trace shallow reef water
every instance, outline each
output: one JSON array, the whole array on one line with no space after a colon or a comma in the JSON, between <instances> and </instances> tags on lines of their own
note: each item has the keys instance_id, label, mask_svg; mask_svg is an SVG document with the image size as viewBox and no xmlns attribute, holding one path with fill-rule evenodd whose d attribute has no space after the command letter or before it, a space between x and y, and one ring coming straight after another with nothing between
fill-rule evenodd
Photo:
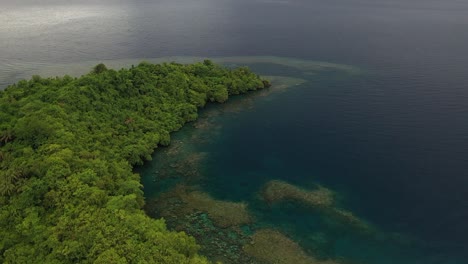
<instances>
[{"instance_id":1,"label":"shallow reef water","mask_svg":"<svg viewBox=\"0 0 468 264\"><path fill-rule=\"evenodd\" d=\"M464 260L409 232L396 228L388 228L388 224L375 221L375 216L386 212L385 207L375 211L371 206L375 201L363 201L358 191L347 185L348 180L331 180L318 169L323 164L317 163L320 147L310 143L307 137L309 129L322 130L320 126L311 126L296 121L308 114L299 104L315 102L298 101L305 91L337 89L337 83L351 83L369 73L364 70L349 66L273 57L232 57L217 60L228 66L246 65L272 81L273 86L269 89L231 98L226 104L210 105L201 110L198 120L187 125L172 135L172 145L156 150L151 161L136 169L141 174L146 198L146 210L152 217L164 217L170 228L188 233L194 236L202 247L201 252L212 260L224 263L396 263L406 264L427 263L465 263ZM183 58L188 62L197 58ZM295 132L302 137L294 137ZM328 131L316 133L334 133Z\"/></svg>"},{"instance_id":2,"label":"shallow reef water","mask_svg":"<svg viewBox=\"0 0 468 264\"><path fill-rule=\"evenodd\" d=\"M314 175L313 165L310 170L289 168L287 159L309 152L288 154L287 135L274 130L276 118L282 119L281 115L291 115L282 104L289 95L304 89L327 89L316 85L325 78L347 80L366 73L362 70L346 66L266 57L262 58L239 58L221 61L228 65L246 64L271 80L273 85L270 89L232 98L226 103L219 105L209 105L201 111L199 119L173 134L171 145L157 150L152 161L137 169L141 173L147 202L146 209L152 217L164 217L169 227L192 234L202 246L201 252L212 260L228 263L424 263L428 260L434 260L433 256L424 256L427 249L423 241L409 234L385 230L361 215L360 206L353 198L352 191L338 184L329 184L319 175ZM255 148L259 144L280 144L283 149L265 147L260 153ZM261 142L268 135L278 141Z\"/></svg>"}]
</instances>

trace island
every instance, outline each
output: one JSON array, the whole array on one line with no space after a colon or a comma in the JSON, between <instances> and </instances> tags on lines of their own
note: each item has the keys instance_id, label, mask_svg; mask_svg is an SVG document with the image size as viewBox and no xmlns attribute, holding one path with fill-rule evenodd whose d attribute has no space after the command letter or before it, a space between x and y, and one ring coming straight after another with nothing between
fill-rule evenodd
<instances>
[{"instance_id":1,"label":"island","mask_svg":"<svg viewBox=\"0 0 468 264\"><path fill-rule=\"evenodd\" d=\"M22 80L0 92L0 238L0 263L209 263L206 258L198 254L199 247L194 238L183 233L167 230L164 220L150 218L143 210L144 200L140 176L132 170L134 166L151 159L151 155L158 146L170 145L170 133L178 130L186 123L196 120L198 110L210 102L223 103L231 96L269 87L270 83L245 67L231 69L206 61L187 65L175 63L154 64L143 62L127 69L113 70L102 64L95 66L90 73L77 78L69 76L46 78L34 76L29 80Z\"/></svg>"}]
</instances>

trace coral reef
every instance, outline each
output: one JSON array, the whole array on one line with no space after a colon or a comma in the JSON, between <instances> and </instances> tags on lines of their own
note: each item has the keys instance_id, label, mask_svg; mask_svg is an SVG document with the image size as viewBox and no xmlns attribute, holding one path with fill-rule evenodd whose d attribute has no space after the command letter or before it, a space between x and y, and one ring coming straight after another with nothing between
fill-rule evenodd
<instances>
[{"instance_id":1,"label":"coral reef","mask_svg":"<svg viewBox=\"0 0 468 264\"><path fill-rule=\"evenodd\" d=\"M262 197L266 202L271 203L278 202L284 200L293 200L304 203L310 206L315 207L328 207L332 206L334 202L333 195L332 191L326 188L320 186L314 190L306 190L282 181L276 180L272 180L266 184L261 193Z\"/></svg>"},{"instance_id":2,"label":"coral reef","mask_svg":"<svg viewBox=\"0 0 468 264\"><path fill-rule=\"evenodd\" d=\"M248 212L246 204L216 200L211 197L207 194L199 191L195 188L184 185L177 185L169 191L161 194L157 199L150 200L146 205L145 210L152 216L164 218L169 228L179 231L183 231L196 238L198 244L202 246L200 253L209 258L213 263L220 262L225 264L236 263L254 264L259 262L254 260L241 249L249 240L249 233L244 231L249 226L243 225L250 223L253 219Z\"/></svg>"},{"instance_id":3,"label":"coral reef","mask_svg":"<svg viewBox=\"0 0 468 264\"><path fill-rule=\"evenodd\" d=\"M198 152L196 153L192 153L175 162L170 165L175 171L177 175L187 177L199 177L201 176L200 169L200 164L202 161L207 155L207 153L203 152Z\"/></svg>"},{"instance_id":4,"label":"coral reef","mask_svg":"<svg viewBox=\"0 0 468 264\"><path fill-rule=\"evenodd\" d=\"M209 154L205 152L195 152L190 149L184 147L182 141L176 141L175 143L163 151L164 159L161 159L161 163L158 164L158 169L154 170L155 180L159 181L170 178L181 178L179 177L189 178L192 180L198 179L202 176L201 169L201 165L203 161Z\"/></svg>"},{"instance_id":5,"label":"coral reef","mask_svg":"<svg viewBox=\"0 0 468 264\"><path fill-rule=\"evenodd\" d=\"M252 237L251 243L244 246L244 250L247 254L264 263L285 264L335 264L339 262L332 260L319 260L311 256L308 256L300 246L292 240L283 234L275 230L269 229L264 229L256 232Z\"/></svg>"},{"instance_id":6,"label":"coral reef","mask_svg":"<svg viewBox=\"0 0 468 264\"><path fill-rule=\"evenodd\" d=\"M234 202L222 201L213 199L212 197L205 193L194 191L186 194L182 196L182 200L186 203L188 207L193 208L197 210L203 211L208 213L209 217L213 219L215 225L225 228L225 227L236 226L249 223L253 220L247 209L247 204L242 202L238 203Z\"/></svg>"},{"instance_id":7,"label":"coral reef","mask_svg":"<svg viewBox=\"0 0 468 264\"><path fill-rule=\"evenodd\" d=\"M242 248L244 244L248 243L249 239L247 235L233 227L229 228L221 228L217 227L206 213L198 212L186 215L182 218L171 220L177 222L176 230L185 232L196 238L198 244L202 245L200 253L209 258L214 263L233 264L240 263L251 264L258 263L249 256L243 252ZM173 224L168 223L170 227Z\"/></svg>"},{"instance_id":8,"label":"coral reef","mask_svg":"<svg viewBox=\"0 0 468 264\"><path fill-rule=\"evenodd\" d=\"M374 228L351 212L337 207L333 192L323 186L319 186L313 190L307 190L279 180L272 180L265 185L261 192L261 198L269 204L287 200L299 202L318 210L324 216L329 219L325 222L329 225L336 225L348 228L352 226L352 230L360 232L364 234L371 234L375 233Z\"/></svg>"},{"instance_id":9,"label":"coral reef","mask_svg":"<svg viewBox=\"0 0 468 264\"><path fill-rule=\"evenodd\" d=\"M178 217L197 212L203 212L208 214L209 218L213 221L216 226L224 228L252 223L253 219L247 209L247 204L242 202L233 202L218 200L214 199L208 194L183 185L178 185L169 192L160 195L158 199L155 201L156 209L158 209L160 215L164 217Z\"/></svg>"},{"instance_id":10,"label":"coral reef","mask_svg":"<svg viewBox=\"0 0 468 264\"><path fill-rule=\"evenodd\" d=\"M375 234L376 230L369 224L363 220L361 219L351 212L340 208L329 208L329 209L324 211L324 212L328 217L337 221L339 225L345 225L351 227L354 231L358 231L364 234L372 235Z\"/></svg>"}]
</instances>

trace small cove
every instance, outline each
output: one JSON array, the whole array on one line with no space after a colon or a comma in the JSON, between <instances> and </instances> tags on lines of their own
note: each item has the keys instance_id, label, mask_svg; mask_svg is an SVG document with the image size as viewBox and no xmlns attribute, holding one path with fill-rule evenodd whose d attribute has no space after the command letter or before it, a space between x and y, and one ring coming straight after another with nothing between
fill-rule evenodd
<instances>
[{"instance_id":1,"label":"small cove","mask_svg":"<svg viewBox=\"0 0 468 264\"><path fill-rule=\"evenodd\" d=\"M307 137L307 129L315 129L309 125L301 124L301 106L292 107L295 98L305 91L331 89L339 89L339 83L352 81L372 73L366 73L361 70L343 71L345 67L317 69L307 71L277 63L255 62L247 65L264 75L269 75L273 85L270 91L262 91L232 98L224 105L210 105L201 111L199 119L173 134L171 147L156 150L152 161L139 168L147 200L147 212L154 217L165 217L169 226L177 230L183 230L195 236L202 245L202 253L224 263L240 263L259 260L245 253L245 247L251 243L251 235L260 230L277 230L297 243L305 253L317 260L351 263L434 263L463 263L462 259L457 259L451 250L451 245L436 245L423 239L399 226L385 221L379 222L381 209L373 212L376 201L366 201L355 187L359 178L352 179L352 170L346 175L349 179L333 180L338 176L322 170L329 166L339 166L334 156L328 156L327 164L316 163L324 161L317 157L321 149L320 142L311 143ZM302 201L287 199L270 204L261 197L267 183L276 180L311 191L322 187L330 190L333 194L334 203L331 209L309 206ZM205 193L213 200L212 207L231 205L218 203L214 201L245 205L245 210L252 216L250 221L226 227L217 225L210 214L218 214L200 206L198 198L190 197L190 192ZM296 131L302 126L301 138L287 131L292 127ZM349 151L344 146L335 146L337 153ZM160 205L162 199L173 200L174 204L164 202ZM177 215L177 209L186 212L185 216ZM277 73L286 73L287 77L277 77ZM352 218L343 218L339 211ZM325 133L333 135L333 131L321 131ZM163 212L174 210L173 215ZM277 106L288 105L290 109ZM439 254L432 253L435 247ZM221 217L232 218L221 213ZM180 219L188 216L188 221Z\"/></svg>"}]
</instances>

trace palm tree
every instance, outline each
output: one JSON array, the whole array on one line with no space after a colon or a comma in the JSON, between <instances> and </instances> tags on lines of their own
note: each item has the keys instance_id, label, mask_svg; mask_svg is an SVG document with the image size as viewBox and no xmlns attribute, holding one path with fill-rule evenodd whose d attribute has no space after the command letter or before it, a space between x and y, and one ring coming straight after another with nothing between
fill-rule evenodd
<instances>
[{"instance_id":1,"label":"palm tree","mask_svg":"<svg viewBox=\"0 0 468 264\"><path fill-rule=\"evenodd\" d=\"M12 173L9 171L1 171L0 176L0 195L4 196L5 195L9 195L13 193L14 190L15 192L15 186L14 182L17 178L18 180L18 175L16 173Z\"/></svg>"},{"instance_id":2,"label":"palm tree","mask_svg":"<svg viewBox=\"0 0 468 264\"><path fill-rule=\"evenodd\" d=\"M8 128L0 132L0 145L3 145L7 143L12 141L14 138L13 132L11 128Z\"/></svg>"}]
</instances>

